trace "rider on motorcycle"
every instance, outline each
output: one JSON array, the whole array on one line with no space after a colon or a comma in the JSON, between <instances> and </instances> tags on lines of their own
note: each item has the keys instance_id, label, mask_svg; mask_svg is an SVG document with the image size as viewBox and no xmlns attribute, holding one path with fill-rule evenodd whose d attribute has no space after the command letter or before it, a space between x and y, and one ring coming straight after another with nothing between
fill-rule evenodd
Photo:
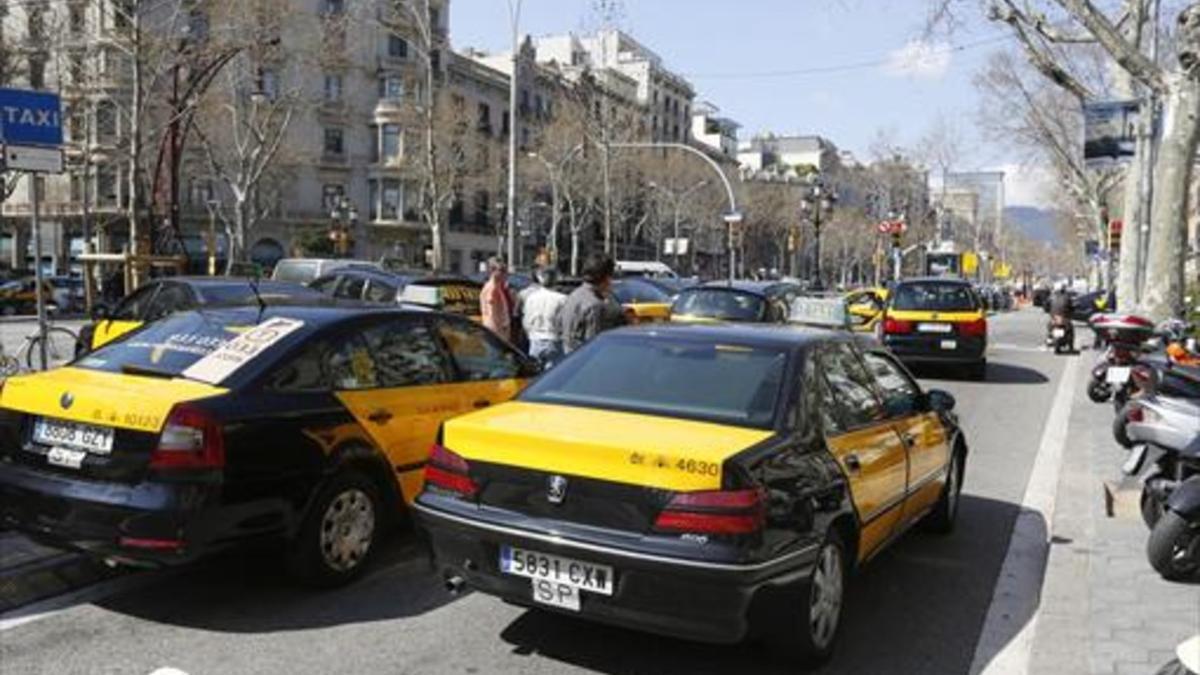
<instances>
[{"instance_id":1,"label":"rider on motorcycle","mask_svg":"<svg viewBox=\"0 0 1200 675\"><path fill-rule=\"evenodd\" d=\"M1074 339L1072 317L1072 300L1067 291L1067 284L1059 281L1056 285L1047 305L1050 316L1050 321L1047 331L1049 335L1055 327L1060 327L1066 330L1066 340L1072 352L1074 348Z\"/></svg>"}]
</instances>

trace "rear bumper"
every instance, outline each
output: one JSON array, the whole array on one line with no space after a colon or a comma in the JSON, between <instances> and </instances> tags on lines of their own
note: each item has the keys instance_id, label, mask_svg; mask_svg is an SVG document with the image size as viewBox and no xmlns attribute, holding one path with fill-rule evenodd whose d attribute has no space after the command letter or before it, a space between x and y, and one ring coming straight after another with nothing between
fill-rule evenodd
<instances>
[{"instance_id":1,"label":"rear bumper","mask_svg":"<svg viewBox=\"0 0 1200 675\"><path fill-rule=\"evenodd\" d=\"M987 341L986 337L969 337L935 334L933 335L884 335L883 343L902 361L914 363L977 363L986 359ZM949 342L953 342L953 347L948 347Z\"/></svg>"},{"instance_id":2,"label":"rear bumper","mask_svg":"<svg viewBox=\"0 0 1200 675\"><path fill-rule=\"evenodd\" d=\"M0 463L0 524L21 532L34 539L51 545L135 564L162 566L186 563L227 546L246 536L240 524L253 519L246 509L216 507L219 486L149 482L125 484L77 479L43 472L10 463ZM122 539L140 541L136 546Z\"/></svg>"},{"instance_id":3,"label":"rear bumper","mask_svg":"<svg viewBox=\"0 0 1200 675\"><path fill-rule=\"evenodd\" d=\"M418 521L429 536L436 566L445 578L460 577L469 587L519 605L540 608L610 624L686 639L716 643L736 643L768 626L761 618L798 601L798 589L811 573L817 548L799 550L763 564L724 564L654 555L569 539L562 536L450 513L417 501L414 507ZM582 591L579 613L534 603L530 579L502 573L499 568L500 546L506 545L613 567L616 588L611 596Z\"/></svg>"}]
</instances>

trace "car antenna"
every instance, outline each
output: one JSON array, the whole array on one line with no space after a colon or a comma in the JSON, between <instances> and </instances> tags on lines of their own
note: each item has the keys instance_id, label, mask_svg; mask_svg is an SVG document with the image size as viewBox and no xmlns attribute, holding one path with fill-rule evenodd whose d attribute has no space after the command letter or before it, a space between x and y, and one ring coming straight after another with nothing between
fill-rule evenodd
<instances>
[{"instance_id":1,"label":"car antenna","mask_svg":"<svg viewBox=\"0 0 1200 675\"><path fill-rule=\"evenodd\" d=\"M259 308L259 312L255 323L261 323L262 317L265 312L267 305L265 301L262 297L259 290L258 284L260 277L260 270L256 269L253 275L248 278L249 284Z\"/></svg>"}]
</instances>

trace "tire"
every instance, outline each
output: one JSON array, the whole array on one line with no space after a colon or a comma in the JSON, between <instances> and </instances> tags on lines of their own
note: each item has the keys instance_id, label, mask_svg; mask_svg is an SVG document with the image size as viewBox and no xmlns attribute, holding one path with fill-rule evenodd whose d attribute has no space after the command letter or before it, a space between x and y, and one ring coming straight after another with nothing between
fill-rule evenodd
<instances>
[{"instance_id":1,"label":"tire","mask_svg":"<svg viewBox=\"0 0 1200 675\"><path fill-rule=\"evenodd\" d=\"M1140 511L1144 522L1149 529L1153 530L1163 513L1163 507L1161 502L1153 496L1151 492L1144 487L1141 493L1140 502Z\"/></svg>"},{"instance_id":2,"label":"tire","mask_svg":"<svg viewBox=\"0 0 1200 675\"><path fill-rule=\"evenodd\" d=\"M1191 579L1200 576L1200 528L1173 511L1165 510L1151 532L1147 545L1147 557L1152 567L1165 579L1174 581Z\"/></svg>"},{"instance_id":3,"label":"tire","mask_svg":"<svg viewBox=\"0 0 1200 675\"><path fill-rule=\"evenodd\" d=\"M962 454L956 446L950 462L946 480L941 496L930 513L926 516L923 525L928 531L944 535L948 535L954 531L962 488L962 479L964 472Z\"/></svg>"},{"instance_id":4,"label":"tire","mask_svg":"<svg viewBox=\"0 0 1200 675\"><path fill-rule=\"evenodd\" d=\"M1087 393L1090 400L1096 403L1103 403L1108 401L1112 395L1112 388L1107 382L1094 377L1088 386Z\"/></svg>"},{"instance_id":5,"label":"tire","mask_svg":"<svg viewBox=\"0 0 1200 675\"><path fill-rule=\"evenodd\" d=\"M1132 449L1134 442L1128 437L1127 428L1128 421L1123 408L1114 418L1112 425L1112 432L1115 441L1125 449Z\"/></svg>"},{"instance_id":6,"label":"tire","mask_svg":"<svg viewBox=\"0 0 1200 675\"><path fill-rule=\"evenodd\" d=\"M1175 659L1160 668L1159 670L1155 671L1154 675L1195 675L1189 668L1182 664L1179 660Z\"/></svg>"},{"instance_id":7,"label":"tire","mask_svg":"<svg viewBox=\"0 0 1200 675\"><path fill-rule=\"evenodd\" d=\"M289 573L300 582L315 587L331 588L349 583L363 572L377 548L383 521L383 503L377 486L367 475L355 470L346 470L337 474L320 489L296 536L290 543L286 561Z\"/></svg>"},{"instance_id":8,"label":"tire","mask_svg":"<svg viewBox=\"0 0 1200 675\"><path fill-rule=\"evenodd\" d=\"M805 667L815 667L829 660L833 653L841 627L846 595L848 565L846 557L846 546L837 530L830 529L818 552L812 575L804 584L797 603L799 611L780 619L788 627L780 637L777 646L787 657L789 661L796 662Z\"/></svg>"}]
</instances>

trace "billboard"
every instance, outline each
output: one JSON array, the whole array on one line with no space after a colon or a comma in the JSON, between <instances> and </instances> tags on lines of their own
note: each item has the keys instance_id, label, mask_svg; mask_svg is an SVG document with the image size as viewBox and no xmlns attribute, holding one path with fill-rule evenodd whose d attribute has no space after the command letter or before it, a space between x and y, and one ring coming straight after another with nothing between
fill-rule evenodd
<instances>
[{"instance_id":1,"label":"billboard","mask_svg":"<svg viewBox=\"0 0 1200 675\"><path fill-rule=\"evenodd\" d=\"M1134 157L1136 148L1139 110L1139 102L1135 100L1119 101L1087 102L1083 105L1084 123L1084 158L1086 163L1093 165L1127 161Z\"/></svg>"}]
</instances>

